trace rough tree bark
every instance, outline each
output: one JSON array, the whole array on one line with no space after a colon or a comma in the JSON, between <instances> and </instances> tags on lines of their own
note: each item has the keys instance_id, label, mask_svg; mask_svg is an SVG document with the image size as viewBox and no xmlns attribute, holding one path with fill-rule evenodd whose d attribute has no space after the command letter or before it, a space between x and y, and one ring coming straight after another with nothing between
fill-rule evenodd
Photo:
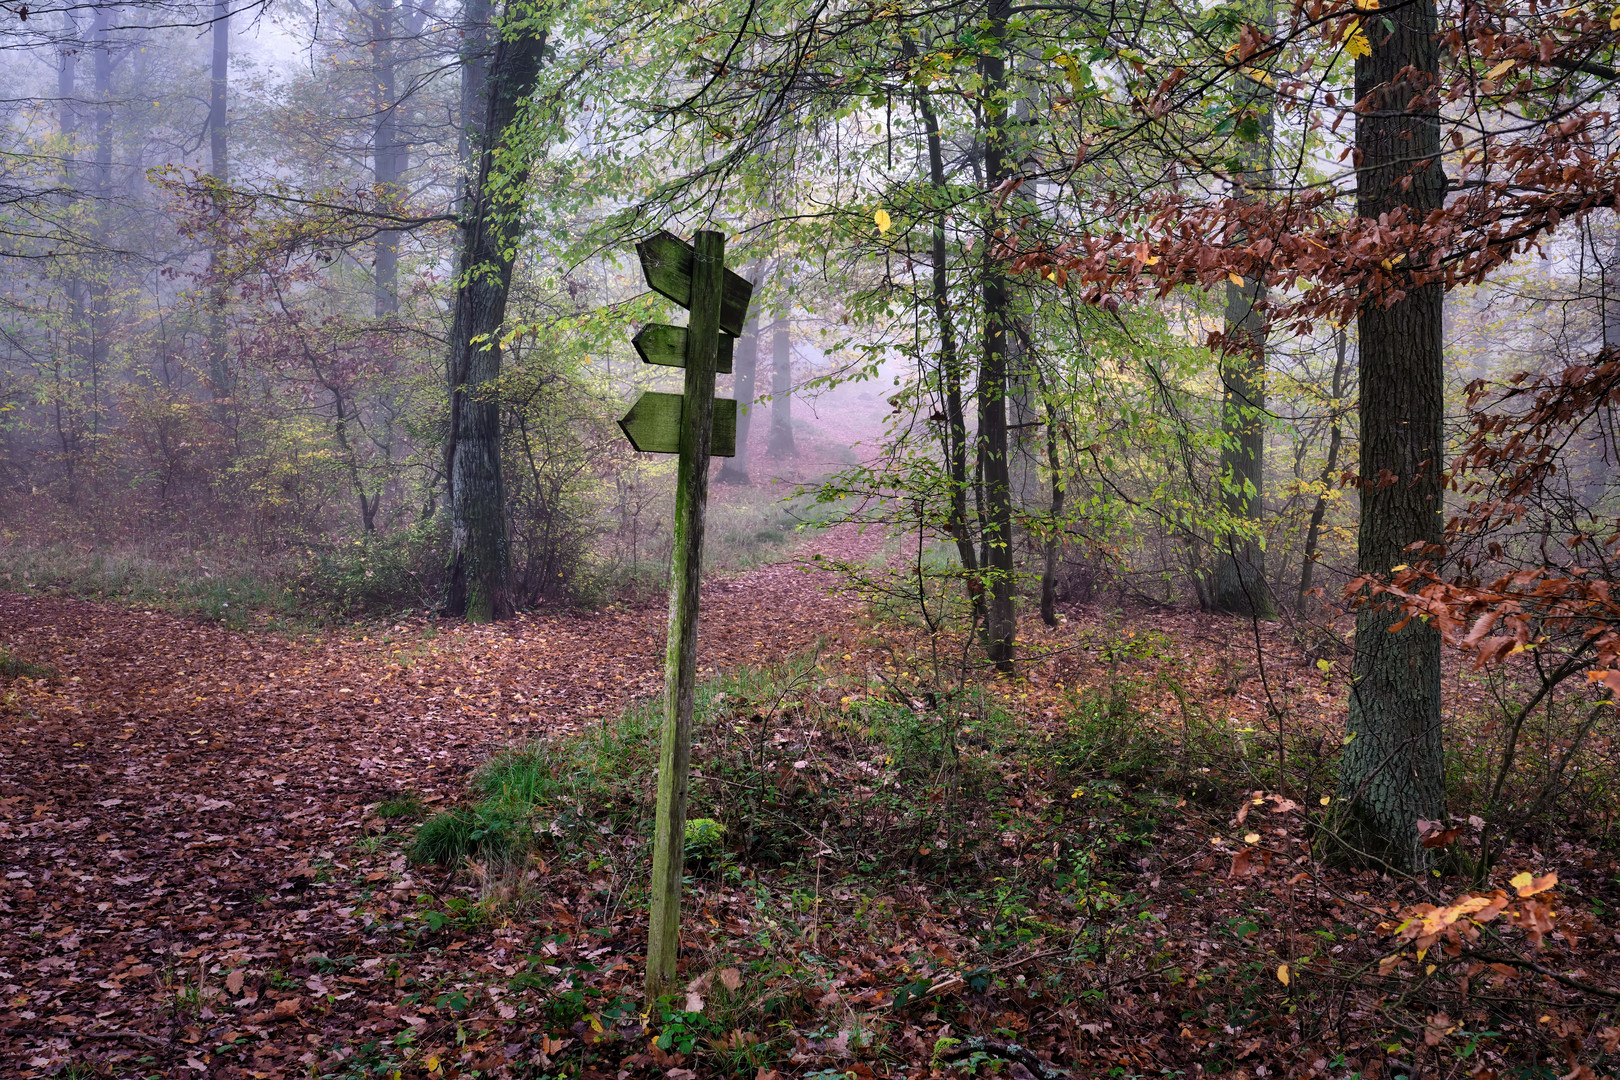
<instances>
[{"instance_id":1,"label":"rough tree bark","mask_svg":"<svg viewBox=\"0 0 1620 1080\"><path fill-rule=\"evenodd\" d=\"M984 315L983 352L978 382L980 461L984 497L981 563L987 572L989 589L985 635L988 654L998 670L1010 674L1014 669L1015 614L1010 471L1006 406L1008 383L1008 335L1015 329L1006 274L993 242L995 220L992 214L981 242ZM1005 51L1011 0L990 0L987 9L987 37L992 44L980 59L985 89L984 163L986 188L994 192L1012 175L1007 153L1006 113L1008 101Z\"/></svg>"},{"instance_id":2,"label":"rough tree bark","mask_svg":"<svg viewBox=\"0 0 1620 1080\"><path fill-rule=\"evenodd\" d=\"M510 556L500 444L500 406L491 393L502 368L498 340L522 227L521 196L530 163L506 157L499 184L494 183L497 156L508 147L508 130L536 85L545 49L547 32L521 29L500 34L489 65L482 140L475 177L463 201L462 240L449 356L450 421L446 450L452 520L447 612L475 622L509 617L513 609L510 581Z\"/></svg>"},{"instance_id":3,"label":"rough tree bark","mask_svg":"<svg viewBox=\"0 0 1620 1080\"><path fill-rule=\"evenodd\" d=\"M1416 824L1419 819L1439 819L1445 810L1442 777L1440 637L1431 625L1414 617L1392 632L1404 615L1366 607L1358 613L1347 744L1341 765L1339 833L1353 854L1411 869L1426 865ZM1357 569L1365 574L1382 574L1420 557L1410 546L1440 542L1442 523L1443 414L1442 285L1408 286L1405 297L1390 305L1371 297L1357 313L1360 356L1360 526ZM1362 21L1373 50L1356 61L1357 213L1366 218L1404 211L1421 219L1443 203L1446 181L1442 171L1437 89L1438 53L1436 0L1407 0Z\"/></svg>"}]
</instances>

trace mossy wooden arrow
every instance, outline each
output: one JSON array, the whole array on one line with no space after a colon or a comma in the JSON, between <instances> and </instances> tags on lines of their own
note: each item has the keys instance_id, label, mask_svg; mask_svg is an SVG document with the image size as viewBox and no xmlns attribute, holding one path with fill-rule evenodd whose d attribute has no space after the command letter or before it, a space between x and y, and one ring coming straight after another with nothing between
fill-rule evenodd
<instances>
[{"instance_id":1,"label":"mossy wooden arrow","mask_svg":"<svg viewBox=\"0 0 1620 1080\"><path fill-rule=\"evenodd\" d=\"M648 324L633 338L632 343L644 362L660 366L685 367L687 347L687 328L663 324ZM716 356L716 373L727 374L732 372L734 338L722 333L718 340L718 348Z\"/></svg>"},{"instance_id":2,"label":"mossy wooden arrow","mask_svg":"<svg viewBox=\"0 0 1620 1080\"><path fill-rule=\"evenodd\" d=\"M649 391L642 394L618 423L634 448L643 453L679 453L683 402L683 395ZM711 456L727 457L735 456L737 418L737 402L732 399L714 398L713 405Z\"/></svg>"},{"instance_id":3,"label":"mossy wooden arrow","mask_svg":"<svg viewBox=\"0 0 1620 1080\"><path fill-rule=\"evenodd\" d=\"M638 244L637 249L646 280L652 289L684 308L690 309L692 301L692 286L695 255L693 246L666 232L661 232ZM719 325L721 330L733 337L740 337L753 287L751 283L730 269L723 269Z\"/></svg>"}]
</instances>

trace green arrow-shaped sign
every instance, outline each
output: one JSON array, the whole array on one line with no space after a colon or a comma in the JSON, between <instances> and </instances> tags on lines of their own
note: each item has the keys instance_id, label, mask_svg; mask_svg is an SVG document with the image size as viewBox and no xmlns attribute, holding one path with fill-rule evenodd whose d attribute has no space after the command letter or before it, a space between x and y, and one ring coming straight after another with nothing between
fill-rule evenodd
<instances>
[{"instance_id":1,"label":"green arrow-shaped sign","mask_svg":"<svg viewBox=\"0 0 1620 1080\"><path fill-rule=\"evenodd\" d=\"M695 256L693 246L666 232L660 232L636 246L647 282L652 289L683 308L691 309L693 267ZM734 337L741 335L753 287L751 283L730 269L724 269L722 275L722 292L719 324L722 330Z\"/></svg>"},{"instance_id":2,"label":"green arrow-shaped sign","mask_svg":"<svg viewBox=\"0 0 1620 1080\"><path fill-rule=\"evenodd\" d=\"M687 328L663 324L649 324L634 337L632 343L645 363L662 366L685 367L687 352ZM721 334L718 339L718 346L716 358L716 372L724 374L732 373L733 345L734 339L728 335Z\"/></svg>"},{"instance_id":3,"label":"green arrow-shaped sign","mask_svg":"<svg viewBox=\"0 0 1620 1080\"><path fill-rule=\"evenodd\" d=\"M649 391L642 394L618 423L634 448L642 453L678 453L684 395ZM714 398L711 456L731 457L735 455L737 416L737 403L734 399Z\"/></svg>"}]
</instances>

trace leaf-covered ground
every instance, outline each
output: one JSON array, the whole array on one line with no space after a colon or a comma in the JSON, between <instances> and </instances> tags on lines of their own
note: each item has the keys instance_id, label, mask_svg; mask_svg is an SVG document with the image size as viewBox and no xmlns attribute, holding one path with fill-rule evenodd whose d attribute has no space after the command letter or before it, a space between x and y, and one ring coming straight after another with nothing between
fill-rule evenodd
<instances>
[{"instance_id":1,"label":"leaf-covered ground","mask_svg":"<svg viewBox=\"0 0 1620 1080\"><path fill-rule=\"evenodd\" d=\"M1013 728L951 721L946 750L905 774L906 734L873 742L896 713L926 717L920 641L792 563L716 581L705 591L702 664L707 673L818 657L822 671L769 703L741 700L729 720L754 771L726 774L718 735L698 754L699 773L762 794L755 806L781 837L750 837L724 871L695 880L686 921L688 1000L658 1010L638 998L645 933L636 893L641 839L582 807L569 841L533 853L510 904L476 874L412 865L382 807L412 791L430 811L464 799L469 774L505 747L601 728L661 687L662 607L527 617L490 629L407 621L300 640L74 600L0 593L0 641L55 676L0 682L0 1072L7 1076L469 1076L928 1075L952 1071L1128 1076L1560 1075L1613 1070L1617 881L1613 851L1577 839L1512 849L1501 870L1558 871L1564 923L1533 956L1517 937L1378 967L1405 906L1449 892L1321 866L1308 846L1317 785L1307 762L1290 774L1297 799L1254 798L1265 778L1243 774L1255 741L1276 739L1286 756L1329 758L1345 688L1270 627L1256 631L1244 624L1170 612L1084 617L1030 635L1043 657L992 697ZM1110 688L1124 686L1132 713L1169 731L1166 754L1111 735ZM863 558L871 541L837 529L813 542L829 558ZM1090 701L1092 742L1072 742L1076 701ZM1266 694L1285 702L1294 731L1267 726Z\"/></svg>"}]
</instances>

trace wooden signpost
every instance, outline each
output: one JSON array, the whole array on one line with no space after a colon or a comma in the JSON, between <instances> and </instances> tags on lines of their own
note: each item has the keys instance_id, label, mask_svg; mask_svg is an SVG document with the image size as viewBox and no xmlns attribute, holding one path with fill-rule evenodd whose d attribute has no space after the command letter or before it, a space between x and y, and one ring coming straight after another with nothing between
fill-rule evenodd
<instances>
[{"instance_id":1,"label":"wooden signpost","mask_svg":"<svg viewBox=\"0 0 1620 1080\"><path fill-rule=\"evenodd\" d=\"M641 452L678 453L666 674L666 705L659 760L646 984L649 1000L676 990L691 725L694 705L698 604L710 455L729 456L735 453L736 401L713 398L716 370L731 371L731 340L741 333L753 285L723 266L725 239L721 232L703 231L692 246L665 232L637 245L648 286L691 313L686 328L653 324L635 335L634 345L647 363L684 367L684 394L644 392L619 423L634 448Z\"/></svg>"}]
</instances>

